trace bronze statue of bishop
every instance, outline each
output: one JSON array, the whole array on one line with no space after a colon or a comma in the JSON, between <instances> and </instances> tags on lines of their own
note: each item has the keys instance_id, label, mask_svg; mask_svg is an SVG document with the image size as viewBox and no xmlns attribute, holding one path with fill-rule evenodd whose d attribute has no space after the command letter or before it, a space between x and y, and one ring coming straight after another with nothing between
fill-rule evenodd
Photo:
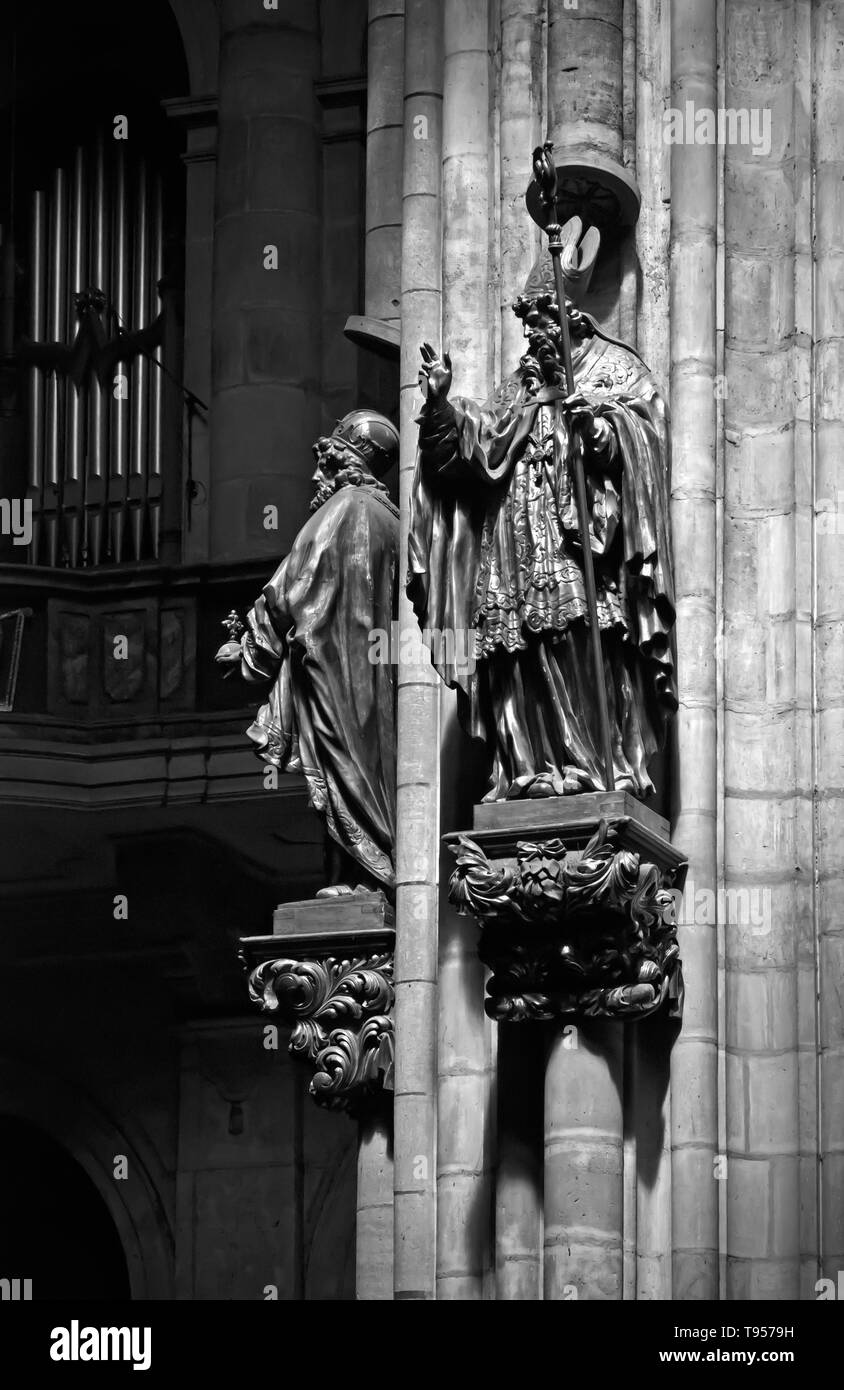
<instances>
[{"instance_id":1,"label":"bronze statue of bishop","mask_svg":"<svg viewBox=\"0 0 844 1390\"><path fill-rule=\"evenodd\" d=\"M567 277L565 303L575 390L568 389L563 359L558 299L550 253L543 250L514 309L524 323L528 349L515 370L483 405L451 393L451 359L424 344L420 380L426 399L419 422L419 442L410 521L408 592L422 628L472 632L476 662L470 670L433 657L442 678L457 690L460 722L471 736L485 739L493 761L487 801L605 790L606 784L584 565L593 564L604 683L614 786L643 799L654 791L648 769L677 703L672 629L675 619L668 515L670 442L666 402L645 364L632 348L611 338L569 298L578 277ZM586 477L589 557L580 530L573 467L578 453ZM579 220L563 229L570 244L580 232Z\"/></svg>"}]
</instances>

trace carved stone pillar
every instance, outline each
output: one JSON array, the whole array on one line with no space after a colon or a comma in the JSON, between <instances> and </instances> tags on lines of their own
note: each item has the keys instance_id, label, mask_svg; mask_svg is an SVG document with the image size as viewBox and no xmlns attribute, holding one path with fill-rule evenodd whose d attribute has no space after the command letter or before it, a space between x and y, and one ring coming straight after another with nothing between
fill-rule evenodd
<instances>
[{"instance_id":1,"label":"carved stone pillar","mask_svg":"<svg viewBox=\"0 0 844 1390\"><path fill-rule=\"evenodd\" d=\"M478 806L472 835L447 836L457 860L449 895L459 910L474 914L481 928L479 955L490 970L485 1009L498 1022L552 1022L545 1070L544 1139L544 1298L619 1299L622 1295L623 1170L622 1131L623 1081L623 1022L660 1013L675 1020L681 1015L683 990L675 912L685 873L684 855L669 843L667 822L622 791ZM529 1199L537 1178L523 1166L521 1180ZM523 1275L531 1284L530 1259Z\"/></svg>"},{"instance_id":2,"label":"carved stone pillar","mask_svg":"<svg viewBox=\"0 0 844 1390\"><path fill-rule=\"evenodd\" d=\"M397 704L396 981L395 1178L395 1298L434 1300L436 1273L437 941L440 836L438 819L440 723L440 691L426 654L420 651L420 661L399 665ZM406 0L403 207L401 286L401 444L400 483L402 546L406 543L417 441L419 342L441 339L441 299L442 0ZM402 631L415 630L415 620L403 595L399 609Z\"/></svg>"},{"instance_id":3,"label":"carved stone pillar","mask_svg":"<svg viewBox=\"0 0 844 1390\"><path fill-rule=\"evenodd\" d=\"M369 0L367 137L365 314L398 327L400 316L401 213L403 129L404 0Z\"/></svg>"},{"instance_id":4,"label":"carved stone pillar","mask_svg":"<svg viewBox=\"0 0 844 1390\"><path fill-rule=\"evenodd\" d=\"M573 7L564 0L548 0L548 53L547 112L548 136L554 143L557 161L561 167L561 190L571 196L571 205L562 204L560 221L579 211L585 221L599 226L605 239L600 265L593 279L589 309L612 332L620 332L620 299L625 300L626 329L630 326L631 294L619 294L625 263L618 234L637 220L640 193L629 165L631 150L625 147L624 103L632 98L631 72L625 92L623 0L595 0Z\"/></svg>"},{"instance_id":5,"label":"carved stone pillar","mask_svg":"<svg viewBox=\"0 0 844 1390\"><path fill-rule=\"evenodd\" d=\"M249 996L265 1014L292 1028L288 1050L313 1068L308 1090L318 1104L348 1114L359 1121L357 1221L357 1299L389 1300L392 1296L392 1126L387 1094L392 1091L393 1055L393 916L382 894L357 893L350 897L319 899L282 905L275 910L273 935L241 939L241 957L249 970Z\"/></svg>"},{"instance_id":6,"label":"carved stone pillar","mask_svg":"<svg viewBox=\"0 0 844 1390\"><path fill-rule=\"evenodd\" d=\"M439 915L438 991L437 1226L437 1300L480 1300L489 1281L490 1237L472 1213L490 1210L491 1029L483 1010L483 969L477 957L472 925L459 917L441 895ZM461 391L483 400L492 373L489 218L489 107L488 0L444 0L442 191L443 337L458 364ZM466 825L467 751L459 736L454 693L441 691L440 819L443 831ZM445 862L442 873L446 878L451 864Z\"/></svg>"},{"instance_id":7,"label":"carved stone pillar","mask_svg":"<svg viewBox=\"0 0 844 1390\"><path fill-rule=\"evenodd\" d=\"M718 883L717 619L716 590L718 563L716 524L716 281L718 194L717 146L673 144L671 154L670 332L672 437L672 531L675 554L684 558L676 573L678 668L682 678L676 730L677 772L675 827L689 855L690 879L713 892ZM718 987L716 931L711 926L689 930L684 947L690 980L685 1029L671 1055L672 1201L672 1298L712 1300L718 1296L719 1183L712 1178L718 1146ZM717 108L716 0L675 0L671 8L671 100L678 109L689 101L704 109Z\"/></svg>"},{"instance_id":8,"label":"carved stone pillar","mask_svg":"<svg viewBox=\"0 0 844 1390\"><path fill-rule=\"evenodd\" d=\"M812 8L813 69L818 73L814 137L817 166L815 224L815 273L817 285L814 417L811 424L816 437L816 590L815 605L817 760L814 774L818 782L817 819L820 891L816 899L819 974L818 1027L820 1048L821 1276L835 1278L844 1265L844 1106L840 1103L844 1048L844 1002L840 985L844 970L844 935L841 906L844 896L844 746L841 691L844 686L844 629L842 625L841 579L842 571L841 459L844 452L844 378L839 365L844 359L844 337L839 299L844 281L844 229L838 208L844 167L844 128L838 115L844 95L844 73L833 55L842 53L844 18L839 7L827 1ZM813 1290L816 1271L811 1257L805 1261L809 1286ZM803 998L812 1000L813 990L803 971ZM814 1028L807 1027L809 1049L815 1046ZM799 153L805 169L805 142ZM803 1164L814 1166L813 1154Z\"/></svg>"}]
</instances>

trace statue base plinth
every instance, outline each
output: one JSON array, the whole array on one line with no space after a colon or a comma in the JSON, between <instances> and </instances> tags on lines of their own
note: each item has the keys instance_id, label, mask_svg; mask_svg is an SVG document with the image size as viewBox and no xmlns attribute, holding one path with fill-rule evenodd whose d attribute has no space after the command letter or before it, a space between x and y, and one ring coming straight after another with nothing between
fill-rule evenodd
<instances>
[{"instance_id":1,"label":"statue base plinth","mask_svg":"<svg viewBox=\"0 0 844 1390\"><path fill-rule=\"evenodd\" d=\"M382 893L362 893L281 904L273 913L273 934L240 938L240 959L249 973L249 998L265 1013L292 1027L289 1051L312 1064L315 1072L308 1088L318 1104L360 1115L378 1091L392 1088L393 1054L393 952L395 936L393 912Z\"/></svg>"},{"instance_id":2,"label":"statue base plinth","mask_svg":"<svg viewBox=\"0 0 844 1390\"><path fill-rule=\"evenodd\" d=\"M454 834L445 837L457 860L448 895L460 912L474 914L480 927L479 955L492 972L487 985L486 1013L500 1022L580 1017L639 1019L662 1010L678 1018L682 1009L682 975L675 917L687 867L684 855L669 842L667 822L623 791L477 805L472 835Z\"/></svg>"}]
</instances>

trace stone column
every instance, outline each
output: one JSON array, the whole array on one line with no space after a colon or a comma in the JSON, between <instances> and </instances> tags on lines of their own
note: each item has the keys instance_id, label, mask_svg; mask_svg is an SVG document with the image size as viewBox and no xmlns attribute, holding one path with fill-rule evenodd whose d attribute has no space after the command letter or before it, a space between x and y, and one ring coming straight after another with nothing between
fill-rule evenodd
<instances>
[{"instance_id":1,"label":"stone column","mask_svg":"<svg viewBox=\"0 0 844 1390\"><path fill-rule=\"evenodd\" d=\"M390 1301L393 1297L393 1169L391 1143L390 1099L384 1097L359 1123L357 1171L356 1240L356 1296L358 1301Z\"/></svg>"},{"instance_id":2,"label":"stone column","mask_svg":"<svg viewBox=\"0 0 844 1390\"><path fill-rule=\"evenodd\" d=\"M497 1135L498 1153L495 1200L495 1297L501 1301L535 1301L543 1298L542 1255L543 1134L543 1079L545 1047L542 1027L534 1024L505 1025L498 1027L497 1072Z\"/></svg>"},{"instance_id":3,"label":"stone column","mask_svg":"<svg viewBox=\"0 0 844 1390\"><path fill-rule=\"evenodd\" d=\"M523 325L512 312L512 303L521 291L540 247L540 230L525 212L525 192L530 176L530 154L545 137L545 0L500 0L500 65L498 93L500 181L500 271L501 361L504 372L511 370L524 351Z\"/></svg>"},{"instance_id":4,"label":"stone column","mask_svg":"<svg viewBox=\"0 0 844 1390\"><path fill-rule=\"evenodd\" d=\"M437 1299L481 1299L492 1258L488 1216L491 1209L489 1148L491 1061L490 1025L483 1008L484 971L477 954L477 930L472 919L458 916L442 893L440 906L437 1203ZM454 360L455 392L483 400L491 389L490 323L495 312L490 290L489 27L488 0L444 0L443 135L443 341ZM457 727L455 694L442 690L441 830L465 829L468 797L459 794L466 775L466 745ZM444 849L441 879L446 882L453 860Z\"/></svg>"},{"instance_id":5,"label":"stone column","mask_svg":"<svg viewBox=\"0 0 844 1390\"><path fill-rule=\"evenodd\" d=\"M320 61L319 12L311 0L280 0L279 9L269 10L252 0L222 0L219 76L219 140L217 162L214 260L210 507L210 558L215 561L284 554L310 501L312 464L310 446L320 429L320 154L319 117L314 89ZM278 507L278 530L265 528L264 507Z\"/></svg>"},{"instance_id":6,"label":"stone column","mask_svg":"<svg viewBox=\"0 0 844 1390\"><path fill-rule=\"evenodd\" d=\"M548 0L548 125L558 163L569 159L618 168L623 167L623 0L593 0L570 9L563 0ZM624 290L625 279L630 288L631 276L625 276L624 244L606 237L590 290L589 309L614 336L621 332L620 305L625 298L630 310L632 295Z\"/></svg>"},{"instance_id":7,"label":"stone column","mask_svg":"<svg viewBox=\"0 0 844 1390\"><path fill-rule=\"evenodd\" d=\"M544 1297L549 1298L622 1299L623 1125L622 1103L623 1027L595 1031L590 1046L569 1030L559 1030L549 1046L545 1085ZM623 73L622 0L601 0L572 10L561 0L549 0L547 103L549 132L558 162L575 156L622 164L623 108L622 103ZM611 291L616 308L608 317L617 329L618 273ZM608 322L606 306L597 315Z\"/></svg>"},{"instance_id":8,"label":"stone column","mask_svg":"<svg viewBox=\"0 0 844 1390\"><path fill-rule=\"evenodd\" d=\"M677 144L671 146L670 383L673 436L672 461L672 522L674 555L684 557L675 574L680 707L676 725L675 841L688 856L690 883L714 893L717 885L717 841L716 398L716 237L718 208L717 145ZM683 1030L672 1051L672 1199L673 1299L716 1299L718 1295L717 1070L717 955L715 926L683 922L681 938L687 984ZM674 0L671 15L672 106L684 110L686 101L714 110L717 106L716 26L717 0Z\"/></svg>"},{"instance_id":9,"label":"stone column","mask_svg":"<svg viewBox=\"0 0 844 1390\"><path fill-rule=\"evenodd\" d=\"M637 313L635 342L657 381L667 389L669 381L669 316L670 148L663 139L663 110L670 102L670 0L636 0L635 109L635 169L643 200L635 235L635 253L641 285ZM671 1127L668 1075L672 1038L668 1029L651 1027L644 1034L632 1028L627 1034L636 1050L635 1093L631 1098L636 1136L637 1182L637 1247L636 1298L663 1301L671 1298Z\"/></svg>"},{"instance_id":10,"label":"stone column","mask_svg":"<svg viewBox=\"0 0 844 1390\"><path fill-rule=\"evenodd\" d=\"M404 0L369 0L368 57L366 232L365 263L365 311L367 315L398 325L400 314L400 278L402 209Z\"/></svg>"},{"instance_id":11,"label":"stone column","mask_svg":"<svg viewBox=\"0 0 844 1390\"><path fill-rule=\"evenodd\" d=\"M439 683L427 653L420 650L415 664L401 663L398 675L397 856L395 989L396 1045L394 1125L395 1199L395 1299L434 1299L436 1271L437 956L437 915L439 860ZM441 341L442 0L405 0L404 177L401 280L401 432L400 485L402 549L405 553L417 435L419 343ZM399 618L403 632L419 634L415 618L403 594Z\"/></svg>"},{"instance_id":12,"label":"stone column","mask_svg":"<svg viewBox=\"0 0 844 1390\"><path fill-rule=\"evenodd\" d=\"M567 156L577 152L587 157L601 156L620 164L622 160L622 0L592 0L575 8L566 5L565 0L549 0L548 61L548 115L550 136L559 152L564 151Z\"/></svg>"},{"instance_id":13,"label":"stone column","mask_svg":"<svg viewBox=\"0 0 844 1390\"><path fill-rule=\"evenodd\" d=\"M817 756L819 882L817 886L820 1077L822 1184L821 1275L836 1280L844 1265L844 1105L841 1098L844 1069L844 1012L840 982L844 976L844 793L844 532L844 495L840 462L844 454L844 343L840 308L844 275L844 236L840 206L844 161L844 130L840 116L844 102L844 74L840 62L844 32L844 16L833 0L825 0L813 7L813 60L818 83L815 133L816 187L815 457L816 558L815 641ZM810 1290L815 1278L809 1265Z\"/></svg>"},{"instance_id":14,"label":"stone column","mask_svg":"<svg viewBox=\"0 0 844 1390\"><path fill-rule=\"evenodd\" d=\"M797 1298L799 1290L799 1151L797 971L799 937L811 938L811 618L810 492L802 439L795 431L796 381L801 348L795 320L795 218L800 191L794 180L795 5L785 4L764 16L747 0L727 0L725 105L731 109L770 113L770 149L729 138L725 150L726 340L724 590L724 815L726 911L727 1297L741 1299Z\"/></svg>"},{"instance_id":15,"label":"stone column","mask_svg":"<svg viewBox=\"0 0 844 1390\"><path fill-rule=\"evenodd\" d=\"M555 1027L551 1034L546 1067L544 1173L545 1195L544 1264L544 1296L546 1300L621 1300L622 1292L623 1153L622 1148L623 1025L613 1020Z\"/></svg>"},{"instance_id":16,"label":"stone column","mask_svg":"<svg viewBox=\"0 0 844 1390\"><path fill-rule=\"evenodd\" d=\"M669 272L670 202L670 149L663 137L663 111L669 100L671 79L670 64L671 0L637 0L635 168L642 198L640 215L636 228L636 242L642 285L638 306L637 347L658 382L667 385L669 378Z\"/></svg>"}]
</instances>

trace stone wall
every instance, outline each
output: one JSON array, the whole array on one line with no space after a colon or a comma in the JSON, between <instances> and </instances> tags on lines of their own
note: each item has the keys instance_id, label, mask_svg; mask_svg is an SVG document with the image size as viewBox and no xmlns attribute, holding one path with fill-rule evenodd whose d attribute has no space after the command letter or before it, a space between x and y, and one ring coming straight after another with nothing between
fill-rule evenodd
<instances>
[{"instance_id":1,"label":"stone wall","mask_svg":"<svg viewBox=\"0 0 844 1390\"><path fill-rule=\"evenodd\" d=\"M819 1275L835 1276L842 1244L840 929L835 916L841 867L839 716L841 522L838 483L841 247L834 189L840 185L843 17L833 4L701 0L575 5L558 0L502 0L502 4L429 4L414 61L426 83L406 83L402 378L407 422L421 403L413 385L416 346L426 338L454 349L456 390L481 395L515 364L520 332L508 313L538 243L522 204L532 145L548 128L563 155L585 148L617 161L638 178L643 204L637 230L604 266L590 307L611 330L633 339L670 391L674 430L673 518L677 574L680 713L676 724L669 803L675 842L688 856L690 882L681 930L687 987L684 1029L669 1054L668 1040L642 1027L623 1038L623 1116L606 1109L607 1146L621 1155L622 1210L602 1212L608 1240L619 1240L619 1279L601 1282L569 1255L569 1277L587 1298L812 1298ZM418 1106L436 1084L442 1133L436 1165L441 1219L435 1236L433 1206L417 1183L411 1224L407 1172L397 1179L397 1235L405 1240L400 1288L439 1298L492 1296L482 1272L484 1232L451 1225L453 1153L466 1191L485 1180L491 1141L481 1088L454 1131L455 1074L480 1087L486 1056L468 1021L479 986L469 942L419 907L424 887L444 892L432 841L424 856L417 819L399 831L415 854L397 922L399 958L428 963L440 942L439 991L408 974L398 1008L398 1071L416 1079L417 1109L397 1107L397 1151L427 1152ZM524 1096L510 1115L500 1089L540 1062L523 1039L510 1039L498 1062L497 1297L535 1296L540 1217ZM409 676L400 725L400 775L408 817L439 785L441 816L471 773L456 771L448 703ZM444 753L438 771L427 738L438 712ZM408 128L427 113L429 143L420 152ZM672 141L665 132L669 107L691 126ZM426 1049L439 1018L438 1081ZM443 90L443 131L426 104ZM545 1297L563 1297L564 1278L550 1278ZM404 467L412 468L413 431L406 426ZM599 1067L589 1081L597 1096L608 1084ZM435 180L424 156L442 165Z\"/></svg>"}]
</instances>

